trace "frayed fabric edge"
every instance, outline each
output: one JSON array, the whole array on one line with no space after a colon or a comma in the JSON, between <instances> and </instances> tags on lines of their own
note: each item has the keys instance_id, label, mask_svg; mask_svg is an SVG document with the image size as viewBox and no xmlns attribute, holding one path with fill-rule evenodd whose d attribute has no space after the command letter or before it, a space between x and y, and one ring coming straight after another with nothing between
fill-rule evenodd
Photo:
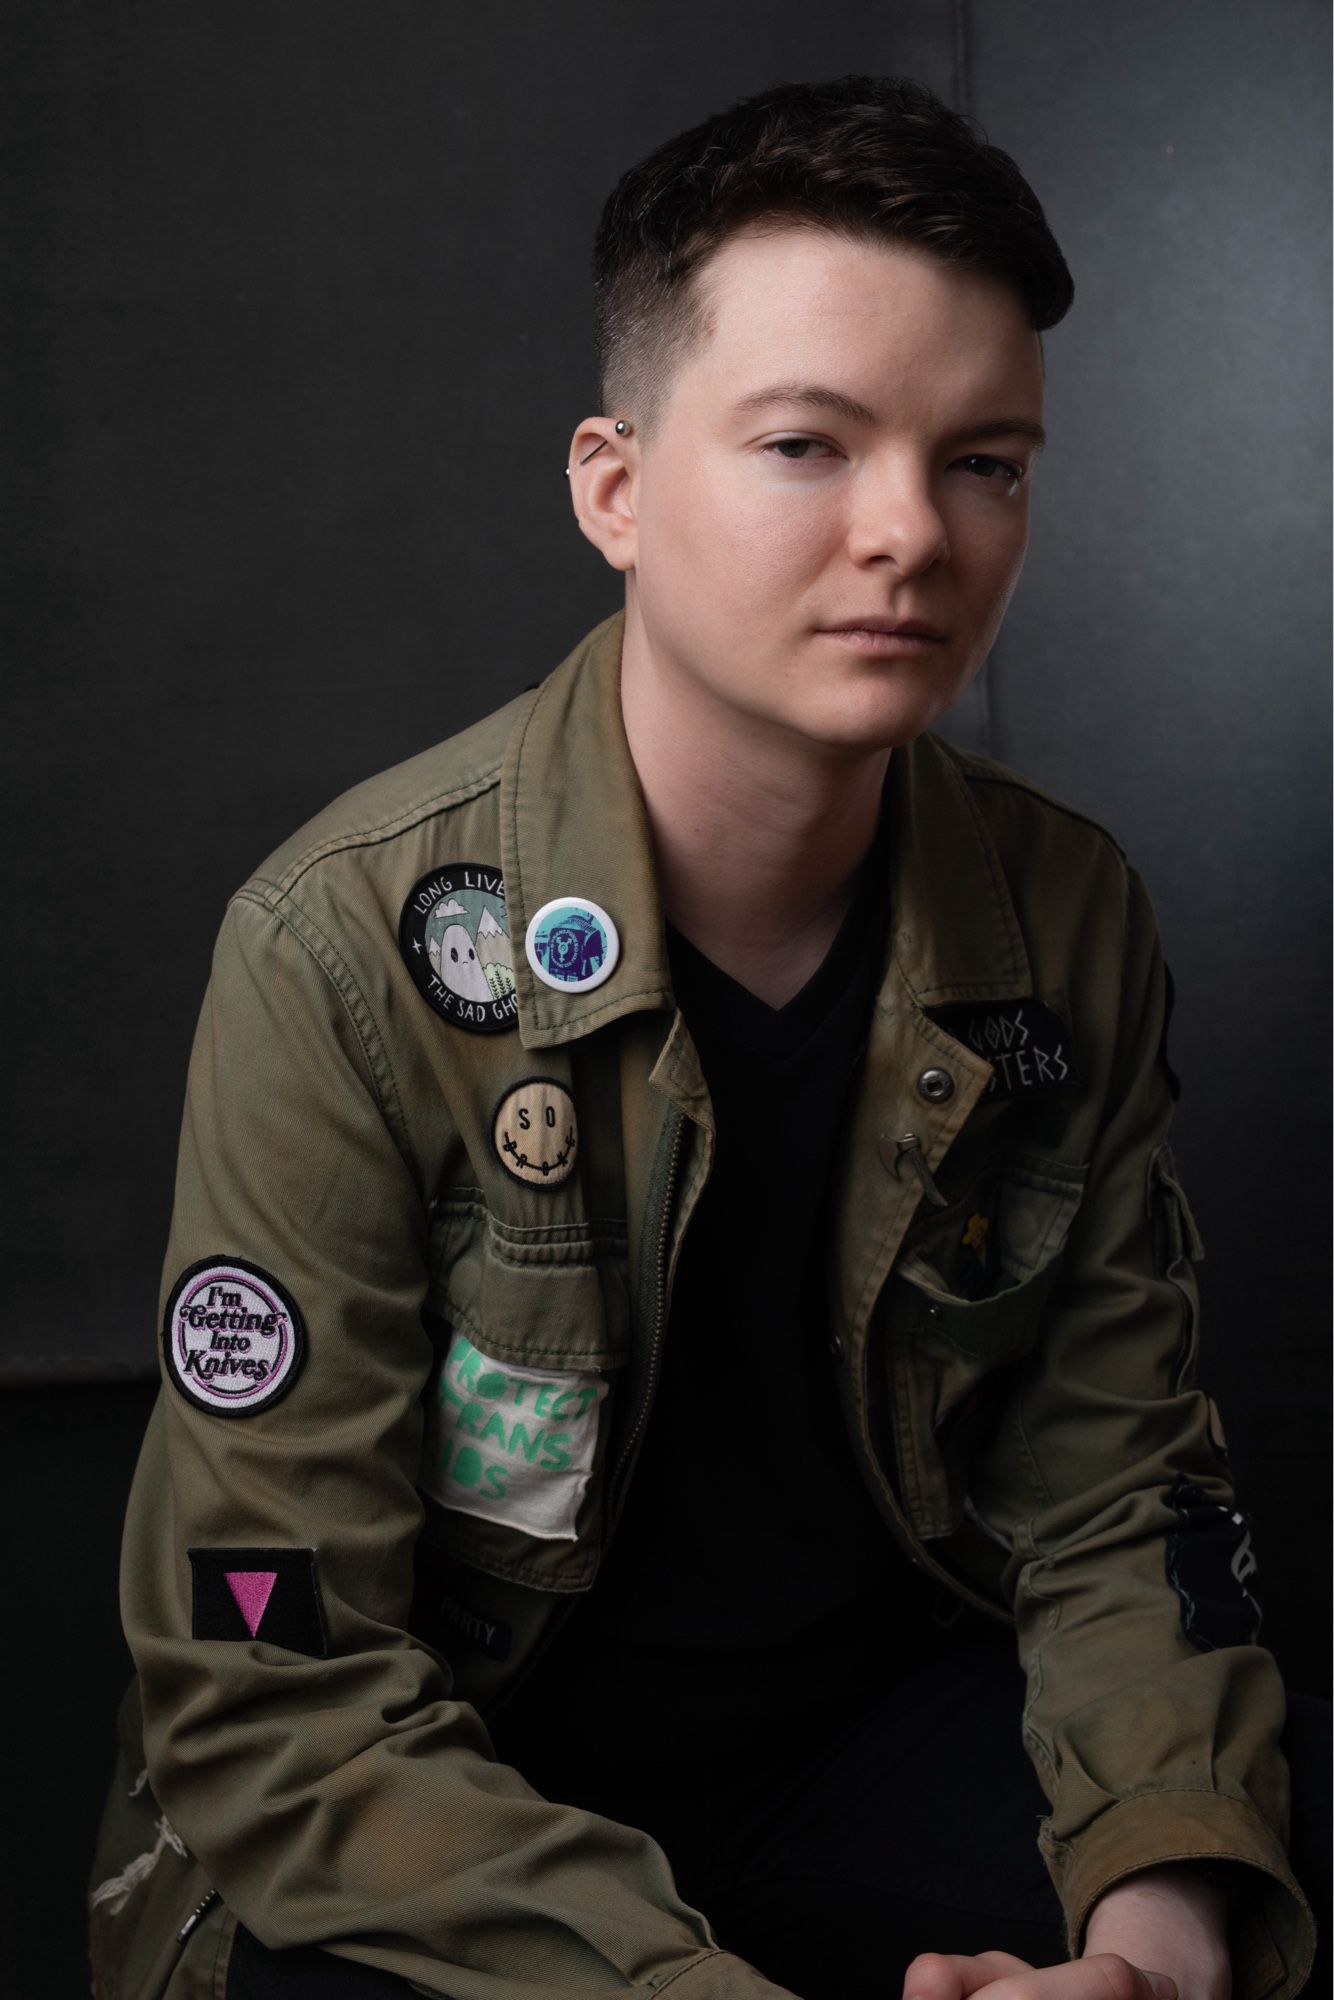
<instances>
[{"instance_id":1,"label":"frayed fabric edge","mask_svg":"<svg viewBox=\"0 0 1334 2000\"><path fill-rule=\"evenodd\" d=\"M108 1879L91 1891L90 1906L94 1910L105 1909L107 1915L114 1917L121 1913L134 1890L153 1872L165 1847L170 1846L181 1858L188 1858L188 1850L163 1815L157 1822L158 1838L153 1849L134 1858L119 1874Z\"/></svg>"}]
</instances>

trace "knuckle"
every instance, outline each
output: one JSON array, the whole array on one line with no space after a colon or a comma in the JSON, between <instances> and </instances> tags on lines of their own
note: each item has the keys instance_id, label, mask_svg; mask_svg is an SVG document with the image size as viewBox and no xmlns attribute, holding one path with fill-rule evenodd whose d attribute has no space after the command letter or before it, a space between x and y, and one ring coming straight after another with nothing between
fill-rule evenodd
<instances>
[{"instance_id":1,"label":"knuckle","mask_svg":"<svg viewBox=\"0 0 1334 2000\"><path fill-rule=\"evenodd\" d=\"M954 1979L953 1968L946 1954L926 1952L916 1955L905 1971L903 1992L923 1996L923 2000L931 2000L932 1995L952 1990L948 1983Z\"/></svg>"},{"instance_id":2,"label":"knuckle","mask_svg":"<svg viewBox=\"0 0 1334 2000\"><path fill-rule=\"evenodd\" d=\"M1086 1962L1098 1970L1106 2000L1140 2000L1145 1990L1145 1984L1139 1971L1118 1953L1097 1954Z\"/></svg>"}]
</instances>

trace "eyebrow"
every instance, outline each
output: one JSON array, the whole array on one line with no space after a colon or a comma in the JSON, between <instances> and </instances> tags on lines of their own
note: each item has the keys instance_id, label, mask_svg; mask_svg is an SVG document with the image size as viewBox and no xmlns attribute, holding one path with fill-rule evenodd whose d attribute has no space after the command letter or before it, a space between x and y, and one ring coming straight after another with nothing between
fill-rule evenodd
<instances>
[{"instance_id":1,"label":"eyebrow","mask_svg":"<svg viewBox=\"0 0 1334 2000\"><path fill-rule=\"evenodd\" d=\"M850 421L870 424L876 421L875 413L864 403L836 389L817 384L795 382L770 385L746 395L731 406L733 415L745 415L773 403L785 403L805 408L829 410ZM952 434L948 442L1016 435L1027 437L1041 450L1048 440L1043 426L1026 417L1004 416L964 427Z\"/></svg>"}]
</instances>

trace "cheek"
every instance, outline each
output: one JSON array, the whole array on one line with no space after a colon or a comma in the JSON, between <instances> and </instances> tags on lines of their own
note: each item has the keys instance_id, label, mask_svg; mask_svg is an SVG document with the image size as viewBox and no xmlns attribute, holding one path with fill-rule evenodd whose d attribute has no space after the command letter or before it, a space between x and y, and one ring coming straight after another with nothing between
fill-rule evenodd
<instances>
[{"instance_id":1,"label":"cheek","mask_svg":"<svg viewBox=\"0 0 1334 2000\"><path fill-rule=\"evenodd\" d=\"M1004 550L998 559L998 587L1000 595L1000 608L1003 613L1018 582L1025 560L1028 543L1028 519L1027 510L1017 530L1008 537Z\"/></svg>"},{"instance_id":2,"label":"cheek","mask_svg":"<svg viewBox=\"0 0 1334 2000\"><path fill-rule=\"evenodd\" d=\"M1021 513L996 513L980 518L972 514L951 529L951 542L966 580L966 588L980 612L993 603L998 606L997 615L1004 609L1016 585L1023 566L1028 540L1028 515L1026 504Z\"/></svg>"},{"instance_id":3,"label":"cheek","mask_svg":"<svg viewBox=\"0 0 1334 2000\"><path fill-rule=\"evenodd\" d=\"M709 478L707 467L699 467L692 477L684 472L655 487L647 509L641 504L641 585L653 576L676 587L687 581L693 594L715 589L735 600L774 591L778 583L806 574L823 559L831 528L815 493L776 496L756 481Z\"/></svg>"}]
</instances>

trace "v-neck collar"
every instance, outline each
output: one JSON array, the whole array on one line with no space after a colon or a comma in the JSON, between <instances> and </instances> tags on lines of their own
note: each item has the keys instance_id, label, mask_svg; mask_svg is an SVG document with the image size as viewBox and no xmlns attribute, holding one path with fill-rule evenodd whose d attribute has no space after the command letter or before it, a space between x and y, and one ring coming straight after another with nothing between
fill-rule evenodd
<instances>
[{"instance_id":1,"label":"v-neck collar","mask_svg":"<svg viewBox=\"0 0 1334 2000\"><path fill-rule=\"evenodd\" d=\"M837 932L822 960L796 994L775 1008L715 963L669 921L666 931L676 997L697 1040L699 1031L754 1050L772 1061L795 1055L828 1018L862 969L867 969L865 1000L868 1011L876 980L869 968L879 966L888 911L885 881L888 844L888 814L883 796L874 840L855 870L851 893Z\"/></svg>"}]
</instances>

